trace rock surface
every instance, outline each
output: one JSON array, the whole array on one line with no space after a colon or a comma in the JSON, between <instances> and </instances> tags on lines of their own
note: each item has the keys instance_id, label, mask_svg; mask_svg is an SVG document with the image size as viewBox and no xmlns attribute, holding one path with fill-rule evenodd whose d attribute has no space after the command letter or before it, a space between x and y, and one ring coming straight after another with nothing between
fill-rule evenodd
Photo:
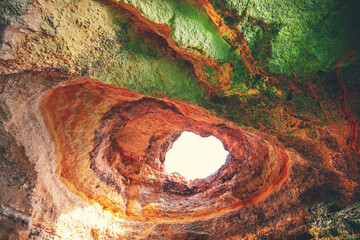
<instances>
[{"instance_id":1,"label":"rock surface","mask_svg":"<svg viewBox=\"0 0 360 240\"><path fill-rule=\"evenodd\" d=\"M274 139L272 143L258 135L256 130L241 128L212 116L203 109L168 99L158 99L100 83L91 79L53 73L25 73L5 76L1 81L6 82L2 96L5 111L4 134L6 141L3 153L13 153L2 164L3 179L2 212L4 224L12 220L20 223L20 227L5 229L4 234L27 236L64 238L78 236L90 239L94 234L100 238L210 239L219 238L249 238L253 236L284 237L303 235L309 231L309 215L306 204L322 197L326 198L334 209L351 212L345 219L356 226L359 213L346 208L359 208L351 203L358 198L358 184L359 180L357 158L351 151L335 151L319 144L302 143L313 152L299 153L286 149ZM164 167L164 155L182 131L191 131L203 136L213 135L220 139L230 154L225 165L208 178L191 181L167 173ZM344 231L356 235L356 227ZM15 192L11 186L18 186Z\"/></svg>"},{"instance_id":2,"label":"rock surface","mask_svg":"<svg viewBox=\"0 0 360 240\"><path fill-rule=\"evenodd\" d=\"M359 4L355 1L294 1L290 4L284 0L242 2L229 0L163 1L127 0L45 1L5 0L0 5L0 239L322 239L360 239L360 195L359 84L360 58L357 42L359 19L356 10ZM182 131L190 131L203 136L215 135L230 153L225 163L217 172L206 178L189 181L180 176L167 173L164 167L165 155Z\"/></svg>"}]
</instances>

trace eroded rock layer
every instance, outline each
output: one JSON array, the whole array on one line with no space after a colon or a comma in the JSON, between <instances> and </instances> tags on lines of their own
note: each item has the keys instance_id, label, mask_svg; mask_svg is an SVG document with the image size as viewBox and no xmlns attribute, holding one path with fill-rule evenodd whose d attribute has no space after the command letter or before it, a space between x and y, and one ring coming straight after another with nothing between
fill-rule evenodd
<instances>
[{"instance_id":1,"label":"eroded rock layer","mask_svg":"<svg viewBox=\"0 0 360 240\"><path fill-rule=\"evenodd\" d=\"M359 135L360 101L359 0L313 0L255 0L249 1L227 0L50 0L1 0L0 5L0 239L323 239L360 239L360 140ZM165 171L164 164L166 153L184 130L204 136L215 135L229 152L225 165L209 177L192 181Z\"/></svg>"},{"instance_id":2,"label":"eroded rock layer","mask_svg":"<svg viewBox=\"0 0 360 240\"><path fill-rule=\"evenodd\" d=\"M191 106L169 100L151 98L122 89L104 85L96 82L85 81L83 82L56 88L46 94L41 104L41 108L47 126L55 141L58 162L58 173L75 193L84 197L86 201L100 203L104 208L121 217L133 219L141 219L154 221L189 220L222 214L227 211L232 211L258 202L283 184L288 177L289 157L287 153L262 139L246 132L237 127L229 125ZM164 168L164 155L182 131L191 131L203 136L214 135L223 142L225 147L230 153L226 163L219 172L206 179L189 183L185 180L169 175ZM90 187L83 183L92 183Z\"/></svg>"},{"instance_id":3,"label":"eroded rock layer","mask_svg":"<svg viewBox=\"0 0 360 240\"><path fill-rule=\"evenodd\" d=\"M54 73L24 73L3 77L3 116L9 147L20 145L25 157L17 156L22 161L28 161L27 185L20 183L17 195L28 195L30 205L15 202L7 197L13 189L3 186L2 209L2 223L18 219L22 224L17 230L3 229L3 236L10 236L42 238L70 238L76 236L84 238L177 239L254 238L254 234L265 237L309 237L309 216L307 204L332 193L330 200L334 208L350 211L355 215L346 215L348 220L356 224L356 202L359 176L348 158L357 156L350 152L339 153L319 144L307 147L324 161L315 161L288 149L274 138L269 138L251 128L242 128L214 117L204 109L177 101L150 97L101 83L92 79L69 76ZM218 171L207 178L190 181L178 176L167 173L164 167L164 156L182 131L191 131L202 136L214 135L222 141L229 154L226 162ZM13 177L23 173L10 170ZM22 88L27 84L31 84L32 88Z\"/></svg>"}]
</instances>

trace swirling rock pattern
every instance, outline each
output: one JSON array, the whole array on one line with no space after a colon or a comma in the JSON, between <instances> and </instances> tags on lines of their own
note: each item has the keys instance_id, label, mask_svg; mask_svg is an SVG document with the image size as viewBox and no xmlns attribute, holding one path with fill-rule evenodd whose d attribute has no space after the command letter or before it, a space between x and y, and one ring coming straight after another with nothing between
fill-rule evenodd
<instances>
[{"instance_id":1,"label":"swirling rock pattern","mask_svg":"<svg viewBox=\"0 0 360 240\"><path fill-rule=\"evenodd\" d=\"M88 0L84 1L52 0L1 0L0 5L0 239L313 239L360 239L360 155L359 121L360 113L359 74L360 69L358 1L296 0L247 1L229 0ZM165 155L182 131L191 131L202 136L216 135L230 153L224 165L209 177L192 181L167 173L164 167Z\"/></svg>"},{"instance_id":2,"label":"swirling rock pattern","mask_svg":"<svg viewBox=\"0 0 360 240\"><path fill-rule=\"evenodd\" d=\"M305 158L303 154L286 148L277 140L251 128L242 128L214 117L204 109L177 101L150 97L98 82L92 79L63 75L54 73L23 73L3 77L2 108L7 146L12 148L20 143L18 159L24 159L16 165L26 164L27 185L20 183L16 195L27 195L26 204L7 199L12 188L2 187L6 193L2 198L2 223L6 224L14 218L18 223L17 230L12 229L3 230L3 236L43 239L53 238L114 239L251 239L261 236L265 238L309 238L309 211L317 211L321 206L309 210L308 204L332 192L333 208L340 208L352 224L356 224L356 202L352 204L358 195L358 177L355 164L350 168L351 153L340 154L320 145L309 146L304 143L305 149L312 149L319 158ZM164 167L164 156L182 131L191 131L202 136L214 135L223 142L224 146L230 153L225 164L215 173L206 178L189 181L181 177L167 173ZM21 176L21 171L9 170L10 176ZM23 88L30 83L31 88Z\"/></svg>"},{"instance_id":3,"label":"swirling rock pattern","mask_svg":"<svg viewBox=\"0 0 360 240\"><path fill-rule=\"evenodd\" d=\"M188 221L209 216L214 216L256 203L281 186L288 178L289 157L285 150L279 148L268 142L237 127L229 125L199 109L182 103L169 100L153 98L134 93L124 89L116 88L95 82L86 81L56 88L47 93L41 103L41 107L46 123L55 142L58 161L58 173L71 190L90 202L98 202L106 209L120 217L164 222L169 221ZM164 168L164 155L182 131L191 131L203 136L214 135L223 142L225 147L230 153L226 163L217 173L207 178L190 182L167 173Z\"/></svg>"}]
</instances>

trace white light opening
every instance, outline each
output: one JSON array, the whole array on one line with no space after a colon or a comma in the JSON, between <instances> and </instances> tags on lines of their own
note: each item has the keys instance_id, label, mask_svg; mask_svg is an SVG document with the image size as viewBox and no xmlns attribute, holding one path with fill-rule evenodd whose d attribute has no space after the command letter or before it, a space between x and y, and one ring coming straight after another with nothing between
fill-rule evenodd
<instances>
[{"instance_id":1,"label":"white light opening","mask_svg":"<svg viewBox=\"0 0 360 240\"><path fill-rule=\"evenodd\" d=\"M213 136L204 138L192 132L183 132L179 138L174 143L171 149L166 153L165 160L165 167L168 173L173 174L179 174L189 180L192 180L198 178L205 178L215 172L226 162L226 158L229 152L225 150L221 141Z\"/></svg>"}]
</instances>

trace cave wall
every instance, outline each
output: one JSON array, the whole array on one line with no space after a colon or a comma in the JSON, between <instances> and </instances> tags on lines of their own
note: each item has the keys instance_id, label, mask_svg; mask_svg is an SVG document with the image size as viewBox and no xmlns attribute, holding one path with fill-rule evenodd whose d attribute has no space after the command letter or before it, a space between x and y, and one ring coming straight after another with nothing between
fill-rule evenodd
<instances>
[{"instance_id":1,"label":"cave wall","mask_svg":"<svg viewBox=\"0 0 360 240\"><path fill-rule=\"evenodd\" d=\"M306 1L239 1L225 0L173 1L114 0L44 1L6 0L0 3L0 221L0 239L306 239L317 238L356 239L360 237L360 218L359 185L360 181L359 96L359 2L355 0L341 1L310 0ZM164 156L182 131L191 131L203 136L213 135L220 139L230 154L225 164L209 178L192 181L167 173L164 167Z\"/></svg>"}]
</instances>

